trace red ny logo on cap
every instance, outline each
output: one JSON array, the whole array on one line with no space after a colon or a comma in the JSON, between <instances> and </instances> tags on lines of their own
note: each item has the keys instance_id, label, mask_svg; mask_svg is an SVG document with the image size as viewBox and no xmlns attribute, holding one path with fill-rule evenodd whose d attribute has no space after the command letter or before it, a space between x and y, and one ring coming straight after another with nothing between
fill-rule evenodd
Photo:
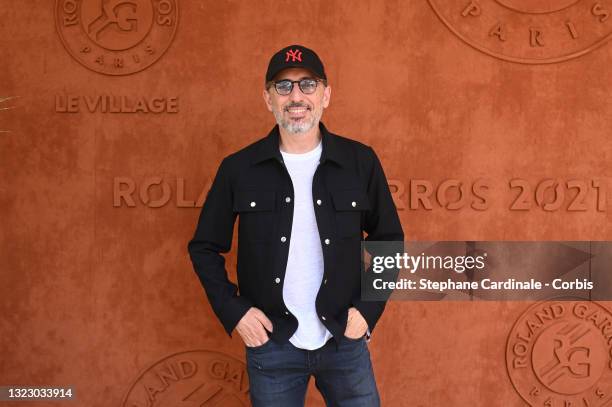
<instances>
[{"instance_id":1,"label":"red ny logo on cap","mask_svg":"<svg viewBox=\"0 0 612 407\"><path fill-rule=\"evenodd\" d=\"M288 62L291 57L292 61L293 62L297 61L302 62L302 52L298 49L294 49L296 50L288 50L286 53L286 57L285 62Z\"/></svg>"}]
</instances>

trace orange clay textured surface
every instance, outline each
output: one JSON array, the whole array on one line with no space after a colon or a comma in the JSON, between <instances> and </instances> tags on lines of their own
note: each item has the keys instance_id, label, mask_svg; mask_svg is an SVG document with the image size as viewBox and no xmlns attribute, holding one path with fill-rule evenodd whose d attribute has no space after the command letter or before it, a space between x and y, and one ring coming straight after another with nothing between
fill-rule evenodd
<instances>
[{"instance_id":1,"label":"orange clay textured surface","mask_svg":"<svg viewBox=\"0 0 612 407\"><path fill-rule=\"evenodd\" d=\"M275 122L260 96L269 56L286 45L300 43L315 50L323 60L333 92L323 120L329 129L372 146L380 158L393 191L407 240L612 240L611 206L605 193L612 187L612 146L611 61L612 1L428 0L394 1L155 1L35 0L4 2L0 10L0 258L3 279L0 285L0 384L73 386L81 406L249 405L244 347L238 335L230 339L214 316L188 258L186 242L192 237L200 208L220 159L266 134ZM553 355L554 333L536 315L549 315L564 324L579 324L591 334L575 345L584 348L604 346L609 302L584 310L569 302L559 306L515 302L391 302L373 333L369 346L383 406L526 406L606 406L612 396L608 347L591 352L605 361L567 360L552 368L546 355ZM306 405L324 406L311 381ZM236 239L225 263L234 280ZM557 380L545 369L567 374Z\"/></svg>"}]
</instances>

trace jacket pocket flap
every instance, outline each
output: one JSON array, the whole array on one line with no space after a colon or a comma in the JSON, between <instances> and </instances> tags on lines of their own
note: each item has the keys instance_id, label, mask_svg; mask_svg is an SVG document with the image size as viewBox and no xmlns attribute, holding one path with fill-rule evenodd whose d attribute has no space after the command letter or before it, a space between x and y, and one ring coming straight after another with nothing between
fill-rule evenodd
<instances>
[{"instance_id":1,"label":"jacket pocket flap","mask_svg":"<svg viewBox=\"0 0 612 407\"><path fill-rule=\"evenodd\" d=\"M367 196L363 190L359 188L354 188L352 189L348 189L331 191L334 207L340 211L360 211L369 209L369 201Z\"/></svg>"},{"instance_id":2,"label":"jacket pocket flap","mask_svg":"<svg viewBox=\"0 0 612 407\"><path fill-rule=\"evenodd\" d=\"M268 211L274 210L275 204L275 191L271 190L251 189L238 189L234 198L233 208L235 212L245 212Z\"/></svg>"}]
</instances>

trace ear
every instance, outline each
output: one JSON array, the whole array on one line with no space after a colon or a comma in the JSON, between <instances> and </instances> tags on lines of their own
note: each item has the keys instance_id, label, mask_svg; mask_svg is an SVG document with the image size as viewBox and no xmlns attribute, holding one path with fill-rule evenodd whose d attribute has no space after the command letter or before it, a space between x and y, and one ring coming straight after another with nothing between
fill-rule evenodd
<instances>
[{"instance_id":1,"label":"ear","mask_svg":"<svg viewBox=\"0 0 612 407\"><path fill-rule=\"evenodd\" d=\"M327 108L329 105L331 97L331 86L327 85L324 89L322 104L324 108Z\"/></svg>"},{"instance_id":2,"label":"ear","mask_svg":"<svg viewBox=\"0 0 612 407\"><path fill-rule=\"evenodd\" d=\"M272 112L272 105L271 96L267 89L264 88L263 91L262 95L265 103L269 111Z\"/></svg>"}]
</instances>

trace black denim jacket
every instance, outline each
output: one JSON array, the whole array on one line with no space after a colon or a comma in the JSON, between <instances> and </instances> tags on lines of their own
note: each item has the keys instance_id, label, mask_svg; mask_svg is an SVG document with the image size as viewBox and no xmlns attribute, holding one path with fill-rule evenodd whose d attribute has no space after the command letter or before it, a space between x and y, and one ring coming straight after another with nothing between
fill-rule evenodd
<instances>
[{"instance_id":1,"label":"black denim jacket","mask_svg":"<svg viewBox=\"0 0 612 407\"><path fill-rule=\"evenodd\" d=\"M286 343L297 328L298 321L285 306L282 294L290 242L294 203L293 185L279 149L279 129L277 124L269 134L223 159L202 208L194 236L188 245L189 255L214 311L230 337L235 326L251 306L261 309L273 323L271 338L280 343ZM321 321L338 341L343 337L347 322L348 309L354 305L364 317L371 333L386 305L386 301L365 301L361 299L361 241L404 241L404 233L380 162L372 148L360 142L331 133L319 122L322 138L322 151L320 161L313 178L312 198L323 253L324 274L316 300L316 309ZM239 215L237 269L238 287L228 280L224 256L231 248L235 218Z\"/></svg>"}]
</instances>

